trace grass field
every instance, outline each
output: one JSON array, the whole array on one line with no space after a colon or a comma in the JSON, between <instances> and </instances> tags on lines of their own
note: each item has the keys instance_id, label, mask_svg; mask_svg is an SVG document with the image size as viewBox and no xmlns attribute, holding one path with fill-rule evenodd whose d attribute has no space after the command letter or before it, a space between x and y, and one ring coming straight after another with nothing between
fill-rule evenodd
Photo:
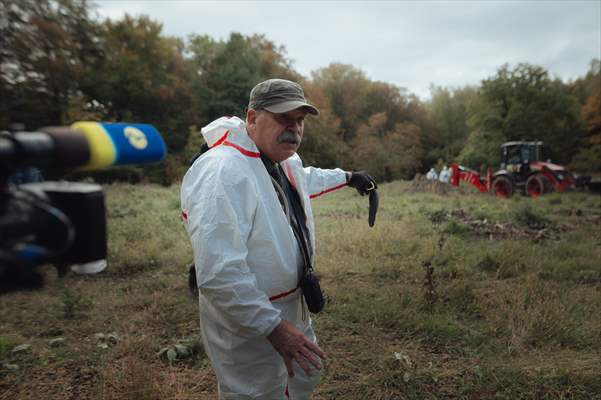
<instances>
[{"instance_id":1,"label":"grass field","mask_svg":"<svg viewBox=\"0 0 601 400\"><path fill-rule=\"evenodd\" d=\"M328 355L322 382L313 399L601 399L601 197L583 193L554 194L536 199L517 197L507 200L413 182L396 182L380 186L380 211L374 229L367 225L367 201L346 188L313 201L317 226L317 268L330 301L324 312L313 319L321 345ZM96 276L69 275L57 280L52 267L47 267L47 287L42 291L13 293L0 297L0 399L216 399L215 379L199 341L197 304L187 291L187 264L191 259L191 249L179 217L179 187L106 185L109 231L108 269Z\"/></svg>"}]
</instances>

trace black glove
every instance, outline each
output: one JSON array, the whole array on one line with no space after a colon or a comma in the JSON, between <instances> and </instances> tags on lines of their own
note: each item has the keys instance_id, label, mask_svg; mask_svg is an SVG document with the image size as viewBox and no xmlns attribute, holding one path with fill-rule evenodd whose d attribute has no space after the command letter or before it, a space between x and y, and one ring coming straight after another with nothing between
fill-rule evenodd
<instances>
[{"instance_id":1,"label":"black glove","mask_svg":"<svg viewBox=\"0 0 601 400\"><path fill-rule=\"evenodd\" d=\"M347 183L347 185L352 187L356 189L361 196L367 194L371 191L377 189L377 185L375 181L367 172L363 171L359 171L357 172L352 172L350 177Z\"/></svg>"}]
</instances>

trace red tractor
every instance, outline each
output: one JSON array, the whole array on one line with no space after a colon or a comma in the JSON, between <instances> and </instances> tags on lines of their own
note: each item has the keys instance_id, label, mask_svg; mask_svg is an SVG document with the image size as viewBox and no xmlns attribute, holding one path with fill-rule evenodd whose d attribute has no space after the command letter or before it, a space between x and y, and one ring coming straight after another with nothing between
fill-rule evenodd
<instances>
[{"instance_id":1,"label":"red tractor","mask_svg":"<svg viewBox=\"0 0 601 400\"><path fill-rule=\"evenodd\" d=\"M548 148L540 141L513 141L502 144L503 158L500 169L493 174L489 169L486 176L482 177L476 172L453 163L451 167L452 171L451 184L458 186L460 180L468 181L482 192L490 191L499 197L509 198L516 192L520 192L533 198L552 191L562 192L569 188L584 188L590 184L591 176L578 176L570 172L564 167L550 162Z\"/></svg>"}]
</instances>

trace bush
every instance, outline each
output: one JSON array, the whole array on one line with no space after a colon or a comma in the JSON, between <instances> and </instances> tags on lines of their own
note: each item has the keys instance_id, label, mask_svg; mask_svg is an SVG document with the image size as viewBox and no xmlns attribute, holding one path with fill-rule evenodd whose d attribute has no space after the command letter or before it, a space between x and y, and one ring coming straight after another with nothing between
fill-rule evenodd
<instances>
[{"instance_id":1,"label":"bush","mask_svg":"<svg viewBox=\"0 0 601 400\"><path fill-rule=\"evenodd\" d=\"M462 235L468 232L468 228L466 225L461 222L451 219L446 225L443 231L445 233L452 235Z\"/></svg>"}]
</instances>

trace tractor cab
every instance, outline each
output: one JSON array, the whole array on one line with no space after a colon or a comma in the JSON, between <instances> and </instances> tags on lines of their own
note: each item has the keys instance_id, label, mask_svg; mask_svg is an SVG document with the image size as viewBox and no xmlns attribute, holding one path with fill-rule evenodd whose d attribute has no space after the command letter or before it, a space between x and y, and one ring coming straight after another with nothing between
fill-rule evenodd
<instances>
[{"instance_id":1,"label":"tractor cab","mask_svg":"<svg viewBox=\"0 0 601 400\"><path fill-rule=\"evenodd\" d=\"M502 149L502 161L501 168L513 173L526 172L530 163L541 162L548 162L550 158L550 153L548 147L544 145L542 141L513 141L504 143L501 147Z\"/></svg>"}]
</instances>

